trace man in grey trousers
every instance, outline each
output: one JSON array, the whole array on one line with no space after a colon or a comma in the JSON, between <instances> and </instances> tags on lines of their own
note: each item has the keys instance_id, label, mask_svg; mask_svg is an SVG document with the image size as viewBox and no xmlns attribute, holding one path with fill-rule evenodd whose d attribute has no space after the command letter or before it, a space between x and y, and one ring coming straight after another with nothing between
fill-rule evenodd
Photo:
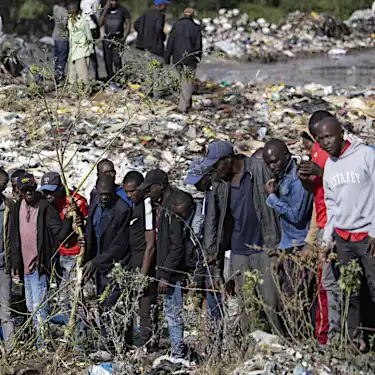
<instances>
[{"instance_id":1,"label":"man in grey trousers","mask_svg":"<svg viewBox=\"0 0 375 375\"><path fill-rule=\"evenodd\" d=\"M0 317L3 333L3 338L7 346L11 348L12 342L12 338L14 330L14 325L11 316L10 304L11 300L11 275L10 252L10 234L9 215L12 203L11 201L2 194L6 187L9 181L8 174L2 169L0 169Z\"/></svg>"}]
</instances>

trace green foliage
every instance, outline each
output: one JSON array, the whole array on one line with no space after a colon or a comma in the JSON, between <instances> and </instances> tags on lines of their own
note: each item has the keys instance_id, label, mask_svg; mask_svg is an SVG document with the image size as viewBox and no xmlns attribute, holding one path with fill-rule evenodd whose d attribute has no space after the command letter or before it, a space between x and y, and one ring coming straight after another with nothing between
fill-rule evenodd
<instances>
[{"instance_id":1,"label":"green foliage","mask_svg":"<svg viewBox=\"0 0 375 375\"><path fill-rule=\"evenodd\" d=\"M19 11L19 18L22 19L26 19L30 20L35 19L39 17L45 13L48 7L45 3L45 1L37 0L25 0L22 5Z\"/></svg>"}]
</instances>

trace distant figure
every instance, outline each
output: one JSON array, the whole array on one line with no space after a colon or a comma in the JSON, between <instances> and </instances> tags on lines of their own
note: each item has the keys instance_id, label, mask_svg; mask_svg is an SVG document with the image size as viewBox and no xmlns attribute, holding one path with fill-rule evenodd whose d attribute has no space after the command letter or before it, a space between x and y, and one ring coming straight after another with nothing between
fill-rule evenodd
<instances>
[{"instance_id":1,"label":"distant figure","mask_svg":"<svg viewBox=\"0 0 375 375\"><path fill-rule=\"evenodd\" d=\"M180 74L181 80L181 87L179 107L180 112L186 113L192 106L192 98L194 79L197 66L202 56L202 38L201 27L195 23L193 19L195 12L193 8L186 8L184 11L183 17L174 24L170 33L167 46L165 53L165 63L169 64L172 58L173 62Z\"/></svg>"},{"instance_id":2,"label":"distant figure","mask_svg":"<svg viewBox=\"0 0 375 375\"><path fill-rule=\"evenodd\" d=\"M93 40L89 24L85 18L78 14L78 9L75 4L71 4L68 9L70 16L68 23L70 52L69 55L69 83L72 84L81 83L88 84L89 76L88 72L89 64L89 58L93 51Z\"/></svg>"},{"instance_id":3,"label":"distant figure","mask_svg":"<svg viewBox=\"0 0 375 375\"><path fill-rule=\"evenodd\" d=\"M55 70L55 78L57 82L62 82L65 78L65 67L68 60L69 52L68 29L67 31L68 19L68 11L66 7L66 0L59 0L58 5L54 5L53 10L54 27L52 36L54 40L54 48Z\"/></svg>"},{"instance_id":4,"label":"distant figure","mask_svg":"<svg viewBox=\"0 0 375 375\"><path fill-rule=\"evenodd\" d=\"M154 0L155 7L145 12L141 17L137 19L134 25L134 29L138 32L136 43L138 49L147 51L154 55L159 62L164 56L164 44L166 37L164 32L165 18L165 14L167 7L170 3L168 0Z\"/></svg>"},{"instance_id":5,"label":"distant figure","mask_svg":"<svg viewBox=\"0 0 375 375\"><path fill-rule=\"evenodd\" d=\"M86 18L89 23L90 28L92 35L94 41L99 39L100 37L99 14L100 16L100 0L81 0L80 5L81 10L82 14ZM93 51L90 57L90 63L91 63L95 73L95 80L98 81L99 79L98 66L97 55L94 46Z\"/></svg>"},{"instance_id":6,"label":"distant figure","mask_svg":"<svg viewBox=\"0 0 375 375\"><path fill-rule=\"evenodd\" d=\"M103 44L104 60L108 79L111 79L122 67L122 60L121 51L128 35L129 35L131 26L131 16L128 9L118 4L117 0L108 0L100 18L100 26L104 26L105 34ZM114 65L115 71L112 69Z\"/></svg>"}]
</instances>

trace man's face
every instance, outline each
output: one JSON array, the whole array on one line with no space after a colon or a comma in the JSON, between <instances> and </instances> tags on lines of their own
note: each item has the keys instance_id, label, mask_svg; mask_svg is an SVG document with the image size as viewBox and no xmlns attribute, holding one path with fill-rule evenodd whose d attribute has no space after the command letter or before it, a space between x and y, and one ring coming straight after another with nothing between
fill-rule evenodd
<instances>
[{"instance_id":1,"label":"man's face","mask_svg":"<svg viewBox=\"0 0 375 375\"><path fill-rule=\"evenodd\" d=\"M226 180L231 175L232 169L232 165L231 158L229 157L225 157L218 160L214 166L214 170L216 173L218 179L221 179Z\"/></svg>"},{"instance_id":2,"label":"man's face","mask_svg":"<svg viewBox=\"0 0 375 375\"><path fill-rule=\"evenodd\" d=\"M273 149L267 149L263 156L264 160L269 167L273 174L279 177L283 174L288 163L288 155L284 151Z\"/></svg>"},{"instance_id":3,"label":"man's face","mask_svg":"<svg viewBox=\"0 0 375 375\"><path fill-rule=\"evenodd\" d=\"M4 192L4 191L6 188L9 181L9 179L6 175L0 174L0 193Z\"/></svg>"},{"instance_id":4,"label":"man's face","mask_svg":"<svg viewBox=\"0 0 375 375\"><path fill-rule=\"evenodd\" d=\"M59 189L54 190L56 191L43 190L43 194L44 194L47 200L50 204L54 204L56 201L56 199L60 197L60 193Z\"/></svg>"},{"instance_id":5,"label":"man's face","mask_svg":"<svg viewBox=\"0 0 375 375\"><path fill-rule=\"evenodd\" d=\"M195 183L195 188L199 191L204 192L208 190L211 186L211 174L206 174L208 175L204 175L202 179L196 184Z\"/></svg>"},{"instance_id":6,"label":"man's face","mask_svg":"<svg viewBox=\"0 0 375 375\"><path fill-rule=\"evenodd\" d=\"M116 174L116 172L113 166L114 165L108 164L104 164L102 165L101 165L99 170L98 173L101 174L106 174L110 175L113 179L114 180L115 180Z\"/></svg>"},{"instance_id":7,"label":"man's face","mask_svg":"<svg viewBox=\"0 0 375 375\"><path fill-rule=\"evenodd\" d=\"M26 187L21 190L21 194L23 198L28 204L32 204L35 200L36 196L36 192L35 188L31 187Z\"/></svg>"},{"instance_id":8,"label":"man's face","mask_svg":"<svg viewBox=\"0 0 375 375\"><path fill-rule=\"evenodd\" d=\"M117 8L117 0L111 0L110 3L110 8L113 9Z\"/></svg>"},{"instance_id":9,"label":"man's face","mask_svg":"<svg viewBox=\"0 0 375 375\"><path fill-rule=\"evenodd\" d=\"M321 148L326 151L330 155L335 157L339 157L341 150L342 139L341 130L337 126L333 126L328 123L324 123L316 128L316 138Z\"/></svg>"},{"instance_id":10,"label":"man's face","mask_svg":"<svg viewBox=\"0 0 375 375\"><path fill-rule=\"evenodd\" d=\"M167 4L160 4L158 7L158 8L161 12L165 12L167 8Z\"/></svg>"},{"instance_id":11,"label":"man's face","mask_svg":"<svg viewBox=\"0 0 375 375\"><path fill-rule=\"evenodd\" d=\"M17 177L13 177L11 180L12 190L12 194L14 199L18 201L22 198L21 193L18 187L17 182Z\"/></svg>"},{"instance_id":12,"label":"man's face","mask_svg":"<svg viewBox=\"0 0 375 375\"><path fill-rule=\"evenodd\" d=\"M133 203L137 203L140 193L137 189L137 183L134 181L130 181L122 185L126 193L129 198Z\"/></svg>"},{"instance_id":13,"label":"man's face","mask_svg":"<svg viewBox=\"0 0 375 375\"><path fill-rule=\"evenodd\" d=\"M311 154L313 146L314 146L314 143L309 140L305 138L302 138L302 142L304 149L308 151L309 153L310 154Z\"/></svg>"},{"instance_id":14,"label":"man's face","mask_svg":"<svg viewBox=\"0 0 375 375\"><path fill-rule=\"evenodd\" d=\"M148 194L152 201L156 203L159 203L162 198L163 192L163 186L160 184L152 184L148 190Z\"/></svg>"}]
</instances>

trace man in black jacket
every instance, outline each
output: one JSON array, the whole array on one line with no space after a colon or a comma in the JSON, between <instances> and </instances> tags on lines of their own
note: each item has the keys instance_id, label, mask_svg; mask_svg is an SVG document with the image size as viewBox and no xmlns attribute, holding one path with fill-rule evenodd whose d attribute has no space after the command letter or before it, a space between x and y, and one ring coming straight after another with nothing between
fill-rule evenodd
<instances>
[{"instance_id":1,"label":"man in black jacket","mask_svg":"<svg viewBox=\"0 0 375 375\"><path fill-rule=\"evenodd\" d=\"M258 270L264 282L259 287L264 303L270 307L268 317L274 327L280 330L281 326L276 311L278 301L277 290L271 272L271 260L269 256L262 248L274 250L280 241L280 227L279 220L275 212L266 205L266 195L262 186L270 179L270 172L263 161L241 155L235 155L233 146L229 143L224 141L216 141L210 144L207 157L203 163L206 166L212 166L217 175L217 182L213 184L212 194L208 206L204 231L204 248L208 262L217 266L221 275L223 271L225 250L230 250L234 273L238 275L236 279L236 288L240 298L244 280L243 274L249 270Z\"/></svg>"},{"instance_id":2,"label":"man in black jacket","mask_svg":"<svg viewBox=\"0 0 375 375\"><path fill-rule=\"evenodd\" d=\"M36 183L34 177L30 174L25 174L18 178L18 187L21 193L22 200L16 203L12 213L11 228L11 245L12 271L13 275L17 280L23 272L24 278L27 307L30 313L36 313L34 317L34 325L37 331L41 329L39 321L46 322L48 314L48 278L60 243L64 243L72 231L72 209L66 215L63 223L56 208L48 203L40 193L36 192ZM37 342L39 346L43 345L40 336Z\"/></svg>"},{"instance_id":3,"label":"man in black jacket","mask_svg":"<svg viewBox=\"0 0 375 375\"><path fill-rule=\"evenodd\" d=\"M99 201L95 200L89 207L89 213L87 221L87 253L86 262L83 272L83 279L85 284L96 272L96 285L98 295L101 295L105 289L111 282L108 275L112 268L114 263L119 262L126 268L130 269L131 263L131 256L129 244L129 229L132 211L128 203L127 203L116 194L116 186L113 177L107 174L101 174L98 179L96 186L97 192L100 197ZM114 286L113 292L101 304L101 309L107 309L112 307L116 302L120 294L118 287ZM102 338L106 333L104 320L101 329ZM132 332L128 332L129 338Z\"/></svg>"},{"instance_id":4,"label":"man in black jacket","mask_svg":"<svg viewBox=\"0 0 375 375\"><path fill-rule=\"evenodd\" d=\"M132 269L135 271L140 271L144 276L155 277L156 254L155 249L155 212L153 209L150 198L144 199L143 194L137 190L138 186L144 181L143 175L137 171L130 171L125 176L123 182L123 187L127 195L133 203L132 219L130 225L130 244L132 260ZM150 349L153 345L152 340L153 327L152 324L157 322L157 287L158 285L156 281L151 281L139 300L140 332L140 346L145 346Z\"/></svg>"},{"instance_id":5,"label":"man in black jacket","mask_svg":"<svg viewBox=\"0 0 375 375\"><path fill-rule=\"evenodd\" d=\"M185 268L185 244L183 224L171 210L175 195L178 190L169 185L167 173L159 169L154 169L147 174L145 180L137 189L141 191L146 191L153 202L159 205L156 216L157 246L156 267L156 277L159 281L158 286L159 293L165 294L164 299L164 309L168 325L171 344L171 356L174 358L183 358L185 354L185 350L183 342L183 333L184 329L183 314L182 284L184 277L182 272Z\"/></svg>"},{"instance_id":6,"label":"man in black jacket","mask_svg":"<svg viewBox=\"0 0 375 375\"><path fill-rule=\"evenodd\" d=\"M192 107L192 98L194 78L197 65L202 56L202 38L201 27L195 23L193 19L195 13L193 8L186 8L183 17L174 24L170 33L165 53L165 63L170 64L171 58L172 56L173 62L180 74L181 80L181 88L179 106L179 110L185 113Z\"/></svg>"}]
</instances>

